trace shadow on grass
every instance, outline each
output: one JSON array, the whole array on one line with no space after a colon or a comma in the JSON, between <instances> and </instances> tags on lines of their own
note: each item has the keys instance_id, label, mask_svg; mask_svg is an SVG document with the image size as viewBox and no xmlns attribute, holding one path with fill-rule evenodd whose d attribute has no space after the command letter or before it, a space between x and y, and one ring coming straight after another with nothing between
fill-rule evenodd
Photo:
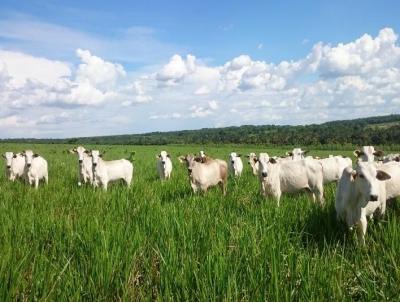
<instances>
[{"instance_id":1,"label":"shadow on grass","mask_svg":"<svg viewBox=\"0 0 400 302\"><path fill-rule=\"evenodd\" d=\"M345 224L337 221L336 216L336 212L332 203L321 208L319 205L314 205L311 212L306 216L301 234L301 238L302 242L305 247L317 247L320 251L328 247L334 247L338 245L344 246L351 236L352 237Z\"/></svg>"}]
</instances>

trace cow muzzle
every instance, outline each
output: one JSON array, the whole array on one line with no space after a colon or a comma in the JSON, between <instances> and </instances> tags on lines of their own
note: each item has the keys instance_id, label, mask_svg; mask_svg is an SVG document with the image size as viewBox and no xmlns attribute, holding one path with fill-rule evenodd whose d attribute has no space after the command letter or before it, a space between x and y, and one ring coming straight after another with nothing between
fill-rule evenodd
<instances>
[{"instance_id":1,"label":"cow muzzle","mask_svg":"<svg viewBox=\"0 0 400 302\"><path fill-rule=\"evenodd\" d=\"M267 177L268 176L267 172L263 172L261 173L262 177Z\"/></svg>"},{"instance_id":2,"label":"cow muzzle","mask_svg":"<svg viewBox=\"0 0 400 302\"><path fill-rule=\"evenodd\" d=\"M80 160L78 161L80 165L83 163L83 160Z\"/></svg>"},{"instance_id":3,"label":"cow muzzle","mask_svg":"<svg viewBox=\"0 0 400 302\"><path fill-rule=\"evenodd\" d=\"M370 201L377 201L378 199L378 195L370 195Z\"/></svg>"},{"instance_id":4,"label":"cow muzzle","mask_svg":"<svg viewBox=\"0 0 400 302\"><path fill-rule=\"evenodd\" d=\"M29 164L28 162L27 167L30 168L31 166L30 162Z\"/></svg>"},{"instance_id":5,"label":"cow muzzle","mask_svg":"<svg viewBox=\"0 0 400 302\"><path fill-rule=\"evenodd\" d=\"M234 161L231 161L232 165L234 164Z\"/></svg>"},{"instance_id":6,"label":"cow muzzle","mask_svg":"<svg viewBox=\"0 0 400 302\"><path fill-rule=\"evenodd\" d=\"M187 169L190 176L192 173L192 168L189 168Z\"/></svg>"},{"instance_id":7,"label":"cow muzzle","mask_svg":"<svg viewBox=\"0 0 400 302\"><path fill-rule=\"evenodd\" d=\"M8 165L6 166L9 171L11 169L11 165Z\"/></svg>"},{"instance_id":8,"label":"cow muzzle","mask_svg":"<svg viewBox=\"0 0 400 302\"><path fill-rule=\"evenodd\" d=\"M164 165L165 165L165 161L160 162Z\"/></svg>"}]
</instances>

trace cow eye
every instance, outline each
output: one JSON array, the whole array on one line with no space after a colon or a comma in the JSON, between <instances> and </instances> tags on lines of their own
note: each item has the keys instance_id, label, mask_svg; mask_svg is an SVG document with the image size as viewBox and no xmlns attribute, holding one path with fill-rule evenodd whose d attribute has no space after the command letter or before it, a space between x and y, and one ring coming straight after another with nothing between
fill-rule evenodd
<instances>
[{"instance_id":1,"label":"cow eye","mask_svg":"<svg viewBox=\"0 0 400 302\"><path fill-rule=\"evenodd\" d=\"M363 174L359 174L360 179L361 178L365 178Z\"/></svg>"}]
</instances>

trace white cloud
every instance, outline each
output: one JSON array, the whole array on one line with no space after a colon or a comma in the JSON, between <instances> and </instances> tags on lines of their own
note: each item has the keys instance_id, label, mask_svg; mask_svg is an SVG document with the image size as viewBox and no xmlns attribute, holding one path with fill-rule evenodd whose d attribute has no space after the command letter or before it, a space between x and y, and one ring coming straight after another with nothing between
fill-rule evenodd
<instances>
[{"instance_id":1,"label":"white cloud","mask_svg":"<svg viewBox=\"0 0 400 302\"><path fill-rule=\"evenodd\" d=\"M77 63L57 61L20 52L0 51L0 104L2 108L0 123L4 127L23 129L25 123L38 133L68 136L72 133L91 135L109 133L180 129L219 125L266 124L270 123L297 124L398 112L400 89L400 49L397 35L391 28L384 28L375 37L366 34L353 41L333 45L321 42L313 45L308 54L297 60L288 60L275 63L253 59L245 53L218 65L212 65L193 55L174 55L162 65L147 66L139 71L132 71L117 62L112 62L83 49L76 50ZM68 123L65 133L59 134L59 123ZM38 70L38 65L47 67Z\"/></svg>"}]
</instances>

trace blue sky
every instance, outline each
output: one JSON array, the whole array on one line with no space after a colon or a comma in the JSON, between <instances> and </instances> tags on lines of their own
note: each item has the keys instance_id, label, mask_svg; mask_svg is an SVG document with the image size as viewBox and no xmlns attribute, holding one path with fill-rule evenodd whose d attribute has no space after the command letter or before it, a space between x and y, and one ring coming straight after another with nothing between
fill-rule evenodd
<instances>
[{"instance_id":1,"label":"blue sky","mask_svg":"<svg viewBox=\"0 0 400 302\"><path fill-rule=\"evenodd\" d=\"M400 2L396 1L245 1L91 1L17 1L3 0L0 5L0 78L0 96L4 96L0 116L0 129L15 126L15 130L3 132L2 137L32 136L39 137L60 137L169 130L248 124L302 124L377 114L396 113L399 102L396 83L400 64L398 43ZM377 75L387 85L372 79L372 75Z\"/></svg>"}]
</instances>

